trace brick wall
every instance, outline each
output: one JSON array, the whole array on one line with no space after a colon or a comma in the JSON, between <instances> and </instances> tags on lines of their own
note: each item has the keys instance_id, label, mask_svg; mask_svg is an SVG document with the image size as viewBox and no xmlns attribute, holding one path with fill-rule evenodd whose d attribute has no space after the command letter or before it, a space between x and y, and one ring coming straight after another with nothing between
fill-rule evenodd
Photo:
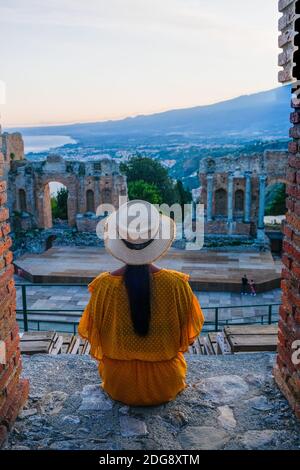
<instances>
[{"instance_id":1,"label":"brick wall","mask_svg":"<svg viewBox=\"0 0 300 470\"><path fill-rule=\"evenodd\" d=\"M283 304L280 311L277 363L274 370L275 380L295 411L296 415L300 418L300 364L297 364L297 356L293 355L297 350L296 340L300 340L300 99L292 99L292 106L291 121L293 125L290 132L291 141L289 145L289 156L287 172L287 218L284 231L283 256L283 263L282 298ZM297 45L298 39L297 35L299 19L300 3L294 0L279 0L279 6L282 16L279 21L279 28L280 32L279 45L283 50L279 57L279 65L284 68L279 73L279 81L283 83L294 82L293 88L297 90L299 77L297 71L299 59L297 51Z\"/></svg>"},{"instance_id":2,"label":"brick wall","mask_svg":"<svg viewBox=\"0 0 300 470\"><path fill-rule=\"evenodd\" d=\"M4 156L0 152L0 448L4 442L8 431L10 430L21 408L27 399L29 385L27 380L20 379L21 367L18 327L16 320L16 293L14 285L13 275L12 254L10 250L11 244L11 240L9 236L10 227L8 221L8 210L5 205L7 200L6 191L6 182L3 178L4 170Z\"/></svg>"}]
</instances>

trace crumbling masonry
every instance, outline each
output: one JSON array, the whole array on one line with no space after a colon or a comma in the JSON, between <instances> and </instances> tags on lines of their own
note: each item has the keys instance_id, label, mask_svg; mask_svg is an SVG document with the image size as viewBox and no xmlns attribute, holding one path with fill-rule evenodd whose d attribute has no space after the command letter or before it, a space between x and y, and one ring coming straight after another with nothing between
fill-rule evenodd
<instances>
[{"instance_id":1,"label":"crumbling masonry","mask_svg":"<svg viewBox=\"0 0 300 470\"><path fill-rule=\"evenodd\" d=\"M205 234L240 235L255 237L264 241L265 193L267 186L279 183L286 183L286 170L288 158L288 151L267 151L262 154L231 156L203 159L200 163L199 174L201 190L200 201L205 206Z\"/></svg>"},{"instance_id":2,"label":"crumbling masonry","mask_svg":"<svg viewBox=\"0 0 300 470\"><path fill-rule=\"evenodd\" d=\"M296 353L300 346L300 98L299 92L298 97L293 94L292 105L294 112L290 115L293 126L290 131L290 136L292 140L289 145L289 156L286 176L287 182L287 215L285 229L283 264L284 264L282 285L283 297L283 304L280 311L278 353L276 366L274 370L275 380L290 403L296 414L300 419L300 364L299 357ZM299 71L300 63L299 42L300 20L300 1L279 0L279 10L283 13L279 23L281 34L279 38L279 45L283 50L279 57L279 65L283 67L279 74L279 81L283 83L294 81L294 91L299 90L300 82L300 75Z\"/></svg>"},{"instance_id":3,"label":"crumbling masonry","mask_svg":"<svg viewBox=\"0 0 300 470\"><path fill-rule=\"evenodd\" d=\"M98 221L105 212L96 215L97 208L102 204L111 204L117 209L119 205L119 197L127 198L127 188L126 177L120 174L118 161L108 158L79 161L65 160L59 155L49 155L45 161L29 161L24 158L24 144L21 134L17 133L10 134L2 133L0 128L0 150L3 154L4 160L4 174L8 181L8 206L14 221L18 223L18 228L26 230L33 228L47 229L52 227L51 198L49 183L54 182L63 184L68 189L68 226L75 227L80 231L95 232Z\"/></svg>"},{"instance_id":4,"label":"crumbling masonry","mask_svg":"<svg viewBox=\"0 0 300 470\"><path fill-rule=\"evenodd\" d=\"M20 380L21 366L18 327L16 320L16 293L14 285L13 275L14 269L12 264L11 241L9 236L10 228L8 221L9 213L6 204L7 199L6 184L4 177L5 167L4 156L0 151L0 446L4 442L7 433L11 428L20 410L27 398L29 385L25 379Z\"/></svg>"}]
</instances>

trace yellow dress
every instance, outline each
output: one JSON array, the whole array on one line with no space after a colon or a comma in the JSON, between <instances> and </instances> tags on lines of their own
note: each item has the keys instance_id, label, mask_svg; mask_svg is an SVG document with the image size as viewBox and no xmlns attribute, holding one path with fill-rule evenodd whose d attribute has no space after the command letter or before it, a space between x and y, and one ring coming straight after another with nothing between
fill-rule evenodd
<instances>
[{"instance_id":1,"label":"yellow dress","mask_svg":"<svg viewBox=\"0 0 300 470\"><path fill-rule=\"evenodd\" d=\"M186 363L183 354L201 331L204 321L204 317L198 302L188 283L189 276L175 271L163 269L151 274L151 317L148 335L144 337L137 335L133 330L126 288L122 276L114 276L107 272L99 275L89 284L90 300L82 316L78 329L79 334L90 342L92 357L99 361L99 370L104 390L114 399L129 405L143 406L160 404L174 399L178 393L185 388Z\"/></svg>"}]
</instances>

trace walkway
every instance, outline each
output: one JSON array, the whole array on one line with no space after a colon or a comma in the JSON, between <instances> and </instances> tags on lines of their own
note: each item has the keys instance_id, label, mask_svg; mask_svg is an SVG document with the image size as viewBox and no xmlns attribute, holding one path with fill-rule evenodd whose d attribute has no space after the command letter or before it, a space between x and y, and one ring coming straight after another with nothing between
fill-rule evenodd
<instances>
[{"instance_id":1,"label":"walkway","mask_svg":"<svg viewBox=\"0 0 300 470\"><path fill-rule=\"evenodd\" d=\"M268 307L256 307L260 305L281 303L281 289L276 289L271 291L259 294L255 298L249 295L245 296L236 293L226 292L195 292L198 298L202 308L213 307L219 307L219 315L220 320L225 320L256 317L268 314ZM88 301L90 296L86 287L77 286L73 287L63 286L59 287L51 286L39 287L29 283L26 290L27 294L27 305L28 309L65 310L80 309L82 312ZM212 309L204 312L207 321L214 321L215 311ZM21 289L17 287L17 308L22 308L22 298ZM240 306L253 306L249 308L230 308L222 309L221 307L231 307ZM16 282L23 282L22 278L16 277ZM278 312L278 307L273 307L273 313ZM66 319L69 317L66 312ZM77 315L81 314L78 311ZM70 312L69 316L72 316Z\"/></svg>"}]
</instances>

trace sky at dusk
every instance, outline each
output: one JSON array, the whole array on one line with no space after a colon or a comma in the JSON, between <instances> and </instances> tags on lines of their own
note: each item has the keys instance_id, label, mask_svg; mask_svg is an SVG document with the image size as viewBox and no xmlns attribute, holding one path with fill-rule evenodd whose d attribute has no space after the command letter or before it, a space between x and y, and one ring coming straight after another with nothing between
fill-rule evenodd
<instances>
[{"instance_id":1,"label":"sky at dusk","mask_svg":"<svg viewBox=\"0 0 300 470\"><path fill-rule=\"evenodd\" d=\"M6 85L6 104L0 104L1 119L3 126L32 125L106 120L173 109L214 103L237 96L277 87L278 23L277 1L271 0L253 0L249 2L237 0L0 0L0 36L1 52L0 81Z\"/></svg>"}]
</instances>

